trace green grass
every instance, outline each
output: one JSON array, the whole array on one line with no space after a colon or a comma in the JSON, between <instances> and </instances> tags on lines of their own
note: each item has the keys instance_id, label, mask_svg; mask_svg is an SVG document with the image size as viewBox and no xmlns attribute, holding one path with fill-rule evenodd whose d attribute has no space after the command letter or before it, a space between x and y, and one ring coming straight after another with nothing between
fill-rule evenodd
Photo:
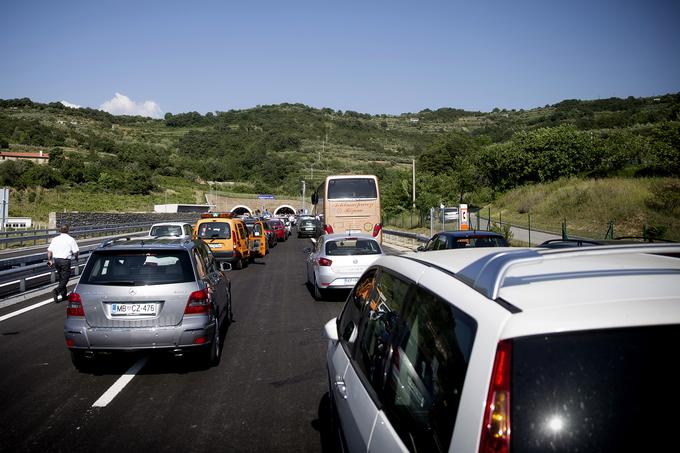
<instances>
[{"instance_id":1,"label":"green grass","mask_svg":"<svg viewBox=\"0 0 680 453\"><path fill-rule=\"evenodd\" d=\"M562 222L566 219L567 233L571 235L602 239L607 231L609 221L613 222L615 236L641 236L644 226L661 226L666 228L665 239L680 240L680 213L677 208L672 206L650 207L650 202L656 198L655 187L661 184L673 182L678 183L678 179L664 178L619 178L595 179L565 178L552 183L524 186L511 191L501 196L490 206L492 219L498 219L518 225L528 225L530 214L532 228L556 232L561 232ZM488 208L483 208L482 215L487 216Z\"/></svg>"}]
</instances>

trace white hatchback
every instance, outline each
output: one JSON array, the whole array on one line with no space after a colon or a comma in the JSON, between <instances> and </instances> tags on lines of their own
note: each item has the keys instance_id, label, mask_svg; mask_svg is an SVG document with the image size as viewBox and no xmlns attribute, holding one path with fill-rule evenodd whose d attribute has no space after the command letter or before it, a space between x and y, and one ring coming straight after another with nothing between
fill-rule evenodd
<instances>
[{"instance_id":1,"label":"white hatchback","mask_svg":"<svg viewBox=\"0 0 680 453\"><path fill-rule=\"evenodd\" d=\"M323 298L323 292L328 289L352 288L367 268L373 264L377 259L384 255L382 248L375 238L370 235L362 233L349 235L340 233L322 235L316 240L312 239L315 246L304 250L307 254L306 267L306 280L312 287L315 299L319 300Z\"/></svg>"},{"instance_id":2,"label":"white hatchback","mask_svg":"<svg viewBox=\"0 0 680 453\"><path fill-rule=\"evenodd\" d=\"M156 238L162 237L185 238L190 239L192 236L192 224L185 222L165 222L161 223L157 223L152 225L149 231L148 236Z\"/></svg>"},{"instance_id":3,"label":"white hatchback","mask_svg":"<svg viewBox=\"0 0 680 453\"><path fill-rule=\"evenodd\" d=\"M473 248L383 257L368 269L351 292L341 315L325 324L325 335L329 339L327 363L333 420L345 452L519 452L668 451L670 427L677 416L673 394L676 383L675 361L680 337L680 245L649 244L562 249Z\"/></svg>"}]
</instances>

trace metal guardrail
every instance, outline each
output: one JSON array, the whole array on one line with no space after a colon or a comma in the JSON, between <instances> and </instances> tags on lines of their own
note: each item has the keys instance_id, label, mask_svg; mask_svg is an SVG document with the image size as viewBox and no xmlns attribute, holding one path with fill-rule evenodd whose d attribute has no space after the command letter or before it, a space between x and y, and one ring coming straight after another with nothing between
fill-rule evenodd
<instances>
[{"instance_id":1,"label":"metal guardrail","mask_svg":"<svg viewBox=\"0 0 680 453\"><path fill-rule=\"evenodd\" d=\"M37 245L38 241L46 242L53 237L59 234L58 229L39 229L37 230L19 230L7 232L0 232L0 246L8 247L8 245L18 243L20 247L32 241L32 245ZM138 231L148 228L156 222L144 222L131 224L108 226L91 226L84 228L74 228L68 233L75 238L80 238L93 237L115 233L124 233ZM195 217L185 219L173 220L180 222L184 221L192 223L196 221Z\"/></svg>"},{"instance_id":2,"label":"metal guardrail","mask_svg":"<svg viewBox=\"0 0 680 453\"><path fill-rule=\"evenodd\" d=\"M429 237L421 234L405 232L397 230L382 229L384 241L405 247L415 249L416 247L425 243L430 239Z\"/></svg>"},{"instance_id":3,"label":"metal guardrail","mask_svg":"<svg viewBox=\"0 0 680 453\"><path fill-rule=\"evenodd\" d=\"M48 268L46 263L39 263L18 268L0 271L0 298L4 298L14 294L21 293L31 289L35 289L50 284L56 283L56 270L53 268ZM90 251L78 256L77 262L72 262L71 271L71 276L79 276L89 256Z\"/></svg>"}]
</instances>

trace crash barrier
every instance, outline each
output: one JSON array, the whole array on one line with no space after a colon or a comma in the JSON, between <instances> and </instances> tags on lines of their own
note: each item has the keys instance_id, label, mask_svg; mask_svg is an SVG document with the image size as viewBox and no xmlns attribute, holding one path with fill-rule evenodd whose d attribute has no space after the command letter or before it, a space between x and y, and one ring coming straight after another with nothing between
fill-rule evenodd
<instances>
[{"instance_id":1,"label":"crash barrier","mask_svg":"<svg viewBox=\"0 0 680 453\"><path fill-rule=\"evenodd\" d=\"M429 240L429 237L420 234L400 231L396 230L382 229L383 241L388 244L396 245L414 250L419 246L423 244Z\"/></svg>"}]
</instances>

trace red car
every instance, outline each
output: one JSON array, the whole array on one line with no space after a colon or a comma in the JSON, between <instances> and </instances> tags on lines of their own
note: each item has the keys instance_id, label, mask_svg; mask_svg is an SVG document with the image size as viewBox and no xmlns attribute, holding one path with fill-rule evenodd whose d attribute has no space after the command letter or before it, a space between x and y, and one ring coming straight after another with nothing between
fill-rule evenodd
<instances>
[{"instance_id":1,"label":"red car","mask_svg":"<svg viewBox=\"0 0 680 453\"><path fill-rule=\"evenodd\" d=\"M270 219L269 221L274 230L275 236L276 234L277 241L287 241L287 233L284 222L279 219Z\"/></svg>"}]
</instances>

